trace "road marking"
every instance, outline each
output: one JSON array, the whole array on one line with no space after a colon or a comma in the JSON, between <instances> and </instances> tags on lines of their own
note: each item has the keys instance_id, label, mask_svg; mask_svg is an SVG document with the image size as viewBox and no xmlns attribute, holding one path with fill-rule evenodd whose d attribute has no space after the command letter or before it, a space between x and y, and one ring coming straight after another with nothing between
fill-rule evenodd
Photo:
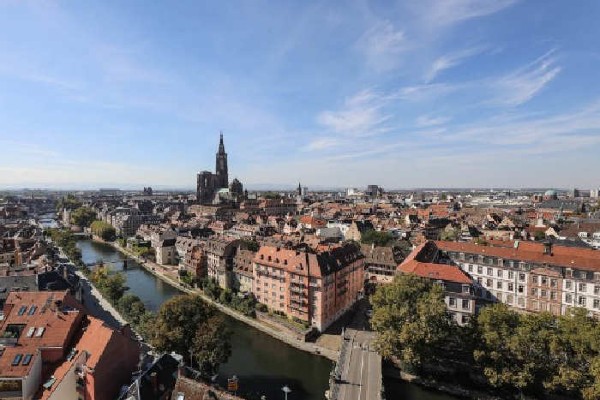
<instances>
[{"instance_id":1,"label":"road marking","mask_svg":"<svg viewBox=\"0 0 600 400\"><path fill-rule=\"evenodd\" d=\"M362 392L362 388L364 365L364 351L361 351L361 374L359 382L360 387L359 389L359 393L358 400L362 399L361 398Z\"/></svg>"},{"instance_id":2,"label":"road marking","mask_svg":"<svg viewBox=\"0 0 600 400\"><path fill-rule=\"evenodd\" d=\"M365 385L366 385L366 391L367 397L368 399L369 391L369 370L371 354L367 350L367 373Z\"/></svg>"}]
</instances>

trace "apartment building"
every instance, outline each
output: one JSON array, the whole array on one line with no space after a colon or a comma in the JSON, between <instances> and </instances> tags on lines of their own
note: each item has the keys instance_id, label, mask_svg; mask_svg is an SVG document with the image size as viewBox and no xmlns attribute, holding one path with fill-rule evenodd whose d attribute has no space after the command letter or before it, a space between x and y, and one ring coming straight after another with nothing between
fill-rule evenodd
<instances>
[{"instance_id":1,"label":"apartment building","mask_svg":"<svg viewBox=\"0 0 600 400\"><path fill-rule=\"evenodd\" d=\"M438 252L436 258L441 259L446 257L472 277L475 283L475 294L482 299L502 302L524 311L547 311L556 315L565 314L570 307L584 307L593 315L600 317L600 252L590 249L553 245L549 243L510 241L490 241L486 247L472 243L442 242L433 242Z\"/></svg>"},{"instance_id":2,"label":"apartment building","mask_svg":"<svg viewBox=\"0 0 600 400\"><path fill-rule=\"evenodd\" d=\"M461 325L465 325L476 313L480 304L476 295L474 281L466 273L456 266L447 264L445 260L438 258L439 254L433 242L426 242L413 251L397 268L397 273L413 274L423 278L432 280L434 283L440 285L444 290L444 301L449 312L457 324Z\"/></svg>"},{"instance_id":3,"label":"apartment building","mask_svg":"<svg viewBox=\"0 0 600 400\"><path fill-rule=\"evenodd\" d=\"M80 310L81 305L66 291L56 292L10 292L2 311L0 322L0 398L30 400L34 398L43 400L84 399L110 400L117 395L122 385L128 383L132 372L136 370L139 357L139 344L126 333L113 330L97 319L86 315Z\"/></svg>"},{"instance_id":4,"label":"apartment building","mask_svg":"<svg viewBox=\"0 0 600 400\"><path fill-rule=\"evenodd\" d=\"M312 253L272 246L262 246L254 257L253 280L252 291L258 301L268 306L270 309L307 323L322 332L351 307L357 300L362 292L364 284L364 258L358 245L346 244L316 253Z\"/></svg>"}]
</instances>

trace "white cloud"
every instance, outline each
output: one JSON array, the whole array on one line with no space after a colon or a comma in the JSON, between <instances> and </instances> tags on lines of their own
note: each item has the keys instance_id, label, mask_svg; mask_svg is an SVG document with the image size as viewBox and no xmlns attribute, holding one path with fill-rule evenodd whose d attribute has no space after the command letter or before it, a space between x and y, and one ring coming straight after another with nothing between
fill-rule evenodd
<instances>
[{"instance_id":1,"label":"white cloud","mask_svg":"<svg viewBox=\"0 0 600 400\"><path fill-rule=\"evenodd\" d=\"M317 120L320 124L329 130L342 135L357 137L371 136L380 134L386 131L385 122L389 120L391 116L384 113L382 109L388 100L383 96L370 90L364 90L347 99L346 99L343 109L335 111L324 111L318 115Z\"/></svg>"},{"instance_id":2,"label":"white cloud","mask_svg":"<svg viewBox=\"0 0 600 400\"><path fill-rule=\"evenodd\" d=\"M551 50L533 62L509 74L502 77L493 83L494 89L497 93L494 102L500 104L510 106L517 106L526 103L534 97L560 73L561 67L556 64L556 59L553 55L555 50Z\"/></svg>"},{"instance_id":3,"label":"white cloud","mask_svg":"<svg viewBox=\"0 0 600 400\"><path fill-rule=\"evenodd\" d=\"M481 47L475 47L447 54L437 58L432 64L429 69L425 74L424 79L427 84L432 81L443 71L452 68L462 63L466 59L481 53L485 49Z\"/></svg>"},{"instance_id":4,"label":"white cloud","mask_svg":"<svg viewBox=\"0 0 600 400\"><path fill-rule=\"evenodd\" d=\"M441 28L471 19L487 16L503 10L515 4L519 0L436 0L424 1L419 2L421 14L426 23L432 28Z\"/></svg>"},{"instance_id":5,"label":"white cloud","mask_svg":"<svg viewBox=\"0 0 600 400\"><path fill-rule=\"evenodd\" d=\"M396 29L392 22L385 20L379 22L368 29L358 40L358 47L364 54L366 58L366 62L368 66L379 72L390 70L398 66L401 61L400 57L403 52L409 49L409 44L403 31Z\"/></svg>"},{"instance_id":6,"label":"white cloud","mask_svg":"<svg viewBox=\"0 0 600 400\"><path fill-rule=\"evenodd\" d=\"M447 123L451 119L447 117L433 117L429 115L422 115L417 118L416 123L417 127L429 127L441 125Z\"/></svg>"}]
</instances>

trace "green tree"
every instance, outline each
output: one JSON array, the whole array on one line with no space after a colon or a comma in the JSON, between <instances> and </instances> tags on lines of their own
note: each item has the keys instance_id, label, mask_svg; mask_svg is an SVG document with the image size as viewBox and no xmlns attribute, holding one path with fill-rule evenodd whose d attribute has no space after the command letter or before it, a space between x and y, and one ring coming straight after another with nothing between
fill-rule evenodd
<instances>
[{"instance_id":1,"label":"green tree","mask_svg":"<svg viewBox=\"0 0 600 400\"><path fill-rule=\"evenodd\" d=\"M361 244L374 244L377 246L386 246L391 243L394 239L392 234L388 232L381 232L373 230L368 230L361 235Z\"/></svg>"},{"instance_id":2,"label":"green tree","mask_svg":"<svg viewBox=\"0 0 600 400\"><path fill-rule=\"evenodd\" d=\"M91 230L93 234L100 237L106 241L111 241L115 240L116 236L116 232L115 228L111 225L103 221L97 221L91 222Z\"/></svg>"},{"instance_id":3,"label":"green tree","mask_svg":"<svg viewBox=\"0 0 600 400\"><path fill-rule=\"evenodd\" d=\"M120 312L124 314L125 318L135 326L138 325L142 316L146 311L144 304L138 296L128 293L120 298L117 303L117 307Z\"/></svg>"},{"instance_id":4,"label":"green tree","mask_svg":"<svg viewBox=\"0 0 600 400\"><path fill-rule=\"evenodd\" d=\"M197 360L199 370L205 376L212 376L218 371L218 367L228 359L231 354L231 348L230 341L231 331L227 329L223 330L225 323L222 316L213 316L199 325L196 331L191 348L194 359Z\"/></svg>"},{"instance_id":5,"label":"green tree","mask_svg":"<svg viewBox=\"0 0 600 400\"><path fill-rule=\"evenodd\" d=\"M161 351L174 351L180 354L188 354L191 349L203 371L215 371L219 364L225 362L230 352L230 334L223 319L219 318L216 309L203 301L198 295L180 295L172 298L163 304L151 324L152 333L150 339L151 344Z\"/></svg>"},{"instance_id":6,"label":"green tree","mask_svg":"<svg viewBox=\"0 0 600 400\"><path fill-rule=\"evenodd\" d=\"M89 227L91 223L95 220L97 216L96 212L92 209L88 207L80 207L71 213L71 222L81 227Z\"/></svg>"},{"instance_id":7,"label":"green tree","mask_svg":"<svg viewBox=\"0 0 600 400\"><path fill-rule=\"evenodd\" d=\"M443 291L441 287L416 276L403 274L395 278L392 284L379 287L372 298L373 308L372 326L377 333L376 345L381 355L387 358L396 357L407 367L419 369L425 360L434 363L438 356L444 353L439 350L448 346L448 339L453 337L455 326L447 311L443 298Z\"/></svg>"},{"instance_id":8,"label":"green tree","mask_svg":"<svg viewBox=\"0 0 600 400\"><path fill-rule=\"evenodd\" d=\"M66 195L68 196L63 197L57 201L56 206L56 211L61 213L63 209L72 210L70 211L75 210L80 207L81 207L82 203L73 195L71 194Z\"/></svg>"},{"instance_id":9,"label":"green tree","mask_svg":"<svg viewBox=\"0 0 600 400\"><path fill-rule=\"evenodd\" d=\"M554 390L560 390L575 393L579 392L587 399L594 399L593 394L597 393L600 385L599 365L600 349L600 327L597 320L589 316L584 308L575 308L567 315L557 318L557 328L559 333L557 342L551 348L552 357L560 361L557 373L546 386Z\"/></svg>"}]
</instances>

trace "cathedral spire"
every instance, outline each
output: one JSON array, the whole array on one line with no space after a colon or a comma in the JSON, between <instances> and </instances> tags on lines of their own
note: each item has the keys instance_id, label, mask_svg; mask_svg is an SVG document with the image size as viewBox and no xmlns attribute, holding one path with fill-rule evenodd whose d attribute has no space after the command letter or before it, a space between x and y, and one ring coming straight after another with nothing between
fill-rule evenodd
<instances>
[{"instance_id":1,"label":"cathedral spire","mask_svg":"<svg viewBox=\"0 0 600 400\"><path fill-rule=\"evenodd\" d=\"M218 154L225 154L225 151L223 139L223 134L221 130L220 135L220 140L219 145Z\"/></svg>"}]
</instances>

